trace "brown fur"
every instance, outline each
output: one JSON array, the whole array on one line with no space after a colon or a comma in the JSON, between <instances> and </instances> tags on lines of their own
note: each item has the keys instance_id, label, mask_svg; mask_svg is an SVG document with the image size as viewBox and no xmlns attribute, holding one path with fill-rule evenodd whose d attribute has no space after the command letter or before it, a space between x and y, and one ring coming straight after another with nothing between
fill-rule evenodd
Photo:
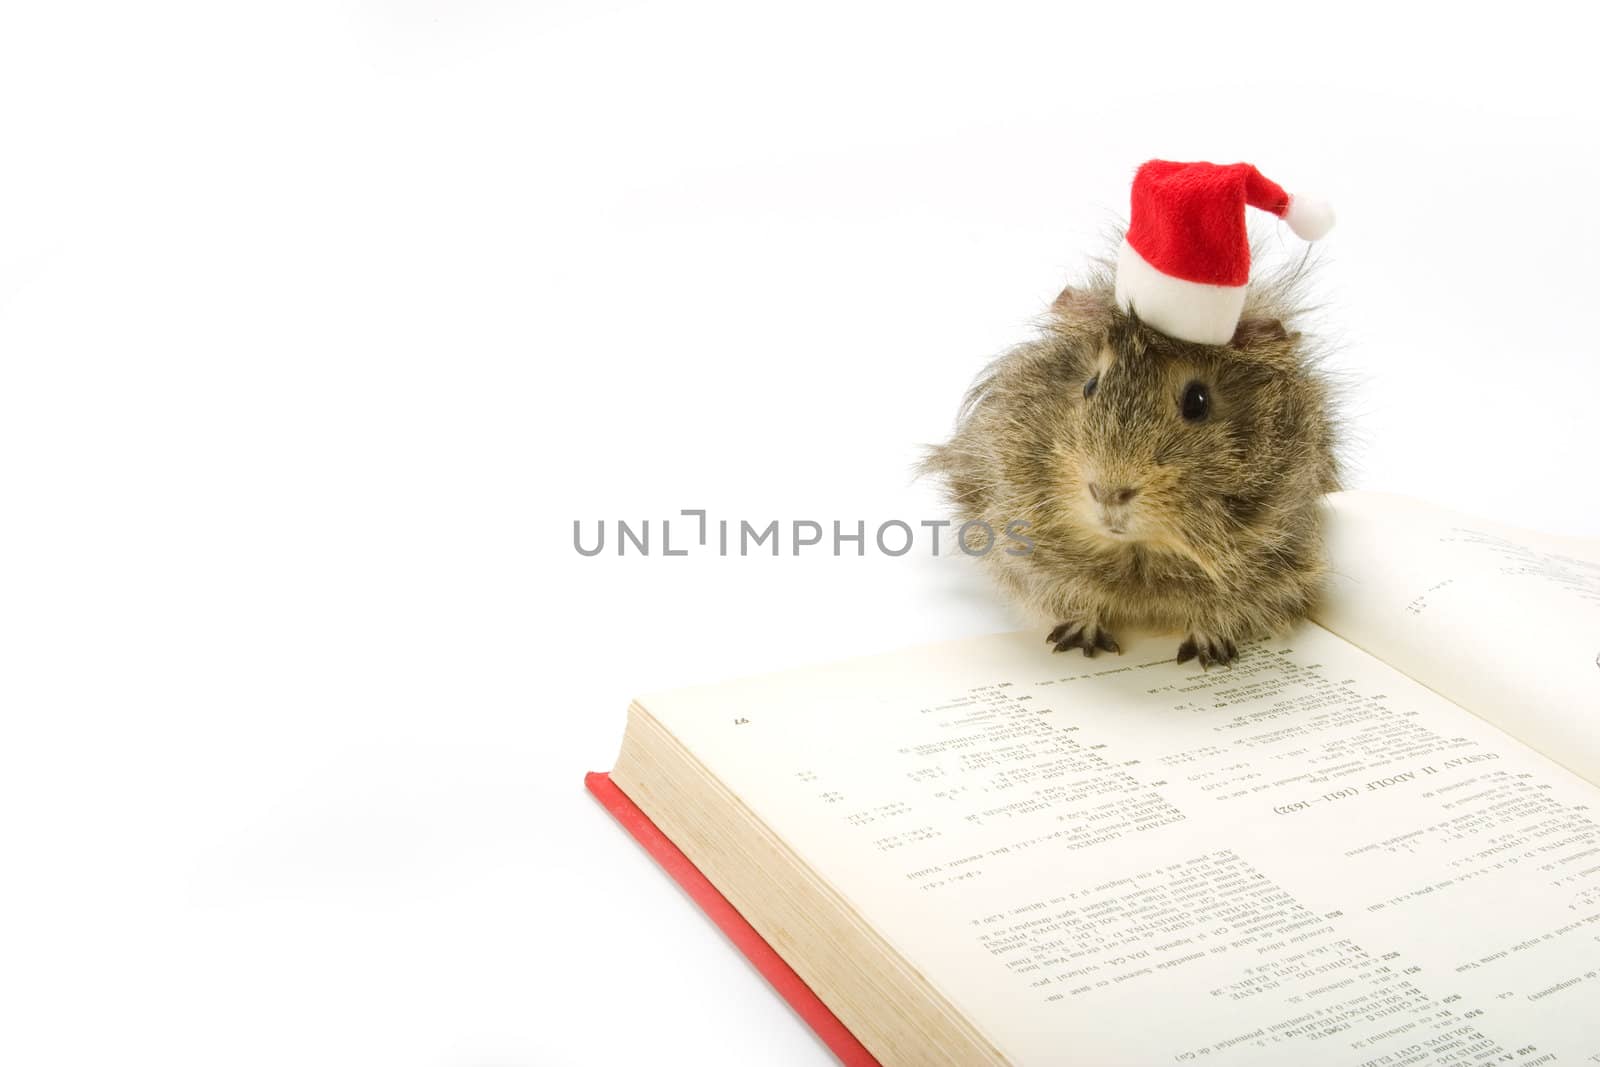
<instances>
[{"instance_id":1,"label":"brown fur","mask_svg":"<svg viewBox=\"0 0 1600 1067\"><path fill-rule=\"evenodd\" d=\"M1118 650L1110 628L1131 626L1185 634L1178 661L1197 656L1203 666L1233 661L1240 641L1279 632L1304 615L1319 592L1324 573L1320 499L1339 484L1328 389L1309 338L1296 330L1305 260L1251 286L1238 330L1226 347L1177 342L1115 308L1112 274L1104 266L1055 301L1040 337L1008 352L991 364L967 394L952 440L930 450L923 469L945 477L949 498L962 521L981 520L997 531L1020 520L1035 548L1025 556L994 550L984 555L1006 593L1058 625L1049 638L1057 649ZM1188 422L1180 414L1184 389L1193 381L1209 388L1210 410L1204 421ZM1132 499L1118 504L1114 490L1134 488ZM1083 386L1098 373L1098 389L1086 399ZM1099 485L1105 505L1090 496L1090 482Z\"/></svg>"}]
</instances>

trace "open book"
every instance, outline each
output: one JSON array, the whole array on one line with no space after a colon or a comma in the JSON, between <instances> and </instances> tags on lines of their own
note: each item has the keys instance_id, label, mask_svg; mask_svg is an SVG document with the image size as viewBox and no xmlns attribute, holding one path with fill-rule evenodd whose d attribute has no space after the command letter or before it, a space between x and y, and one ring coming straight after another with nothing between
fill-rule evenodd
<instances>
[{"instance_id":1,"label":"open book","mask_svg":"<svg viewBox=\"0 0 1600 1067\"><path fill-rule=\"evenodd\" d=\"M1342 493L1330 501L1331 590L1317 616L1284 639L1254 642L1230 670L1175 664L1173 636L1125 640L1120 657L1051 653L1040 630L954 642L808 670L644 697L633 704L613 779L882 1064L1352 1065L1600 1063L1600 542L1516 533L1388 496Z\"/></svg>"}]
</instances>

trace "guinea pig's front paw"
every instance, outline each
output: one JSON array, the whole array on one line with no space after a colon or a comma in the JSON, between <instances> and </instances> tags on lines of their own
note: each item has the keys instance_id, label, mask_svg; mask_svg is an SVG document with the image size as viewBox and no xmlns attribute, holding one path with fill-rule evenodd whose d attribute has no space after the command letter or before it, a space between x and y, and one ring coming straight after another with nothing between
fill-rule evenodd
<instances>
[{"instance_id":1,"label":"guinea pig's front paw","mask_svg":"<svg viewBox=\"0 0 1600 1067\"><path fill-rule=\"evenodd\" d=\"M1120 648L1109 632L1094 621L1068 621L1057 625L1047 636L1047 642L1058 652L1081 647L1085 656L1094 657L1099 649L1120 654Z\"/></svg>"},{"instance_id":2,"label":"guinea pig's front paw","mask_svg":"<svg viewBox=\"0 0 1600 1067\"><path fill-rule=\"evenodd\" d=\"M1202 668L1206 669L1213 665L1231 666L1238 657L1238 649L1232 639L1202 632L1193 632L1183 641L1177 652L1177 662L1181 664L1197 658Z\"/></svg>"}]
</instances>

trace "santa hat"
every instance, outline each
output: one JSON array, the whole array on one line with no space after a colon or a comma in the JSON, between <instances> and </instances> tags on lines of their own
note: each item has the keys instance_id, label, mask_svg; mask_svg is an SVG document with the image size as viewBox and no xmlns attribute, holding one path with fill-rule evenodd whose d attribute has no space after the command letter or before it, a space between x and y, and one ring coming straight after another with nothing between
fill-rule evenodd
<instances>
[{"instance_id":1,"label":"santa hat","mask_svg":"<svg viewBox=\"0 0 1600 1067\"><path fill-rule=\"evenodd\" d=\"M1250 265L1244 210L1247 205L1279 215L1300 238L1313 242L1329 232L1335 217L1326 201L1290 195L1248 164L1177 163L1152 159L1139 168L1133 182L1130 224L1120 251L1115 287L1117 304L1156 329L1180 340L1213 345L1226 344L1234 334L1243 306Z\"/></svg>"}]
</instances>

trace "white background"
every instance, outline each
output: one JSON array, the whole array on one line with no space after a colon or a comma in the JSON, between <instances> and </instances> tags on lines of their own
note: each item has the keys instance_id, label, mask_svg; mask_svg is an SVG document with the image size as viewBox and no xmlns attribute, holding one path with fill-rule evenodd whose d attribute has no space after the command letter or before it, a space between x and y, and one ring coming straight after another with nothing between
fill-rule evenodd
<instances>
[{"instance_id":1,"label":"white background","mask_svg":"<svg viewBox=\"0 0 1600 1067\"><path fill-rule=\"evenodd\" d=\"M579 558L571 525L707 508L714 519L920 520L942 514L929 488L910 481L918 446L947 433L962 389L987 358L1014 341L1122 216L1132 168L1148 156L1251 161L1289 188L1328 193L1341 210L1321 278L1351 395L1351 485L1400 491L1538 529L1599 534L1600 355L1593 330L1599 242L1592 39L1554 8L1384 5L1378 12L1204 5L668 5L378 1L303 5L7 4L0 21L0 1058L10 1063L543 1064L655 1062L826 1064L826 1051L581 789L582 772L610 766L631 694L1014 625L982 578L959 558Z\"/></svg>"}]
</instances>

